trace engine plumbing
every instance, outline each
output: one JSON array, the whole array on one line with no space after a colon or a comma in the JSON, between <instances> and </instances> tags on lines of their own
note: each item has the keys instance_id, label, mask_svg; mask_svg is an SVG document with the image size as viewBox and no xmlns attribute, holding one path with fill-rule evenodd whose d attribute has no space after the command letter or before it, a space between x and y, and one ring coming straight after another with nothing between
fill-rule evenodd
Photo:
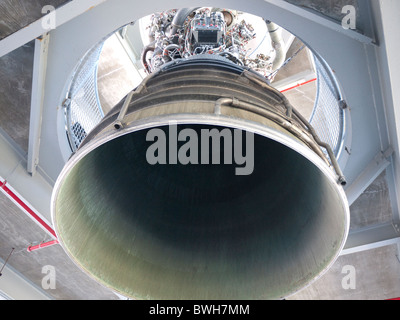
<instances>
[{"instance_id":1,"label":"engine plumbing","mask_svg":"<svg viewBox=\"0 0 400 320\"><path fill-rule=\"evenodd\" d=\"M266 76L272 72L273 60L270 55L259 53L253 58L249 56L253 50L249 46L249 41L258 38L253 25L245 20L246 16L239 12L235 11L210 8L187 8L179 10L171 10L154 14L151 17L148 28L150 43L143 49L142 61L147 73L152 73L168 62L180 59L186 59L194 55L207 54L219 55L241 66L245 66Z\"/></svg>"}]
</instances>

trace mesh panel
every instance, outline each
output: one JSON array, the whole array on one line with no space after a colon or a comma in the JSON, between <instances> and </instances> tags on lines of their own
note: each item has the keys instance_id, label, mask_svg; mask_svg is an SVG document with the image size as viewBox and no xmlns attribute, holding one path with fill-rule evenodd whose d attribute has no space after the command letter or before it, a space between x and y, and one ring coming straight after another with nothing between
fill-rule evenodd
<instances>
[{"instance_id":1,"label":"mesh panel","mask_svg":"<svg viewBox=\"0 0 400 320\"><path fill-rule=\"evenodd\" d=\"M318 135L321 141L328 143L331 147L335 155L339 153L343 136L344 121L343 120L344 114L340 104L341 97L339 91L329 68L320 58L316 57L315 63L318 81L317 86L317 94L315 106L311 118L310 123L314 128Z\"/></svg>"},{"instance_id":2,"label":"mesh panel","mask_svg":"<svg viewBox=\"0 0 400 320\"><path fill-rule=\"evenodd\" d=\"M81 61L75 71L68 95L70 102L66 110L67 122L67 131L72 151L76 151L89 132L101 121L104 115L98 98L97 81L97 67L103 44L99 44L90 51L86 55Z\"/></svg>"}]
</instances>

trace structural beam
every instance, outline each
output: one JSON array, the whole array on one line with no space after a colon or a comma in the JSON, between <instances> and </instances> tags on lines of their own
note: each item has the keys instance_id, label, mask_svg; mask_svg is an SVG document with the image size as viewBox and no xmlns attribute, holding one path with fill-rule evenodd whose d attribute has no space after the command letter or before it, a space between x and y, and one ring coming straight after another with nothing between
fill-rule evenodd
<instances>
[{"instance_id":1,"label":"structural beam","mask_svg":"<svg viewBox=\"0 0 400 320\"><path fill-rule=\"evenodd\" d=\"M345 189L348 200L350 207L371 184L390 164L389 160L393 153L393 149L390 148L384 152L378 154L364 170L349 187Z\"/></svg>"},{"instance_id":2,"label":"structural beam","mask_svg":"<svg viewBox=\"0 0 400 320\"><path fill-rule=\"evenodd\" d=\"M36 168L39 163L39 154L42 119L44 95L45 81L46 77L48 45L50 36L48 33L35 40L35 47L33 69L31 105L30 124L27 169L28 172L33 175L36 173Z\"/></svg>"},{"instance_id":3,"label":"structural beam","mask_svg":"<svg viewBox=\"0 0 400 320\"><path fill-rule=\"evenodd\" d=\"M400 223L400 212L399 207L398 188L398 184L395 179L396 179L396 177L394 173L396 163L393 161L390 166L386 169L389 194L391 205L392 207L393 221Z\"/></svg>"},{"instance_id":4,"label":"structural beam","mask_svg":"<svg viewBox=\"0 0 400 320\"><path fill-rule=\"evenodd\" d=\"M51 226L51 222L50 204L52 190L54 182L39 168L37 168L37 173L33 176L27 173L26 169L27 165L26 155L16 143L0 128L0 155L1 159L0 164L0 191L7 193L8 189L20 199L23 199L23 203L26 205L46 223L46 225ZM30 218L33 215L29 214Z\"/></svg>"},{"instance_id":5,"label":"structural beam","mask_svg":"<svg viewBox=\"0 0 400 320\"><path fill-rule=\"evenodd\" d=\"M7 265L4 269L0 277L0 298L2 297L7 300L9 299L16 300L53 300L53 298L49 295L41 288L36 285L25 277L19 272L12 267ZM4 261L0 259L0 264L3 265ZM1 294L2 292L5 294Z\"/></svg>"},{"instance_id":6,"label":"structural beam","mask_svg":"<svg viewBox=\"0 0 400 320\"><path fill-rule=\"evenodd\" d=\"M380 41L380 46L376 48L376 54L380 67L378 76L383 94L385 106L386 128L390 138L390 142L394 149L393 162L388 171L388 180L391 200L393 208L394 221L400 221L399 197L400 193L400 93L399 89L400 85L400 62L398 58L398 53L400 49L400 44L397 31L400 27L400 21L398 18L398 13L400 9L400 2L395 0L387 0L383 1L370 1L371 5L376 13L374 17L377 24L376 31Z\"/></svg>"},{"instance_id":7,"label":"structural beam","mask_svg":"<svg viewBox=\"0 0 400 320\"><path fill-rule=\"evenodd\" d=\"M107 0L90 0L80 1L74 0L49 13L38 20L23 28L0 41L0 58L8 53L45 34L89 10L106 1ZM53 24L48 21L52 19Z\"/></svg>"},{"instance_id":8,"label":"structural beam","mask_svg":"<svg viewBox=\"0 0 400 320\"><path fill-rule=\"evenodd\" d=\"M334 20L322 15L312 11L281 0L263 0L274 5L284 10L295 14L305 19L310 20L322 26L345 35L364 44L375 45L375 40L367 36L366 36L355 30L343 28L341 24Z\"/></svg>"},{"instance_id":9,"label":"structural beam","mask_svg":"<svg viewBox=\"0 0 400 320\"><path fill-rule=\"evenodd\" d=\"M400 230L398 224L390 223L385 223L387 224L382 224L354 230L349 233L348 239L344 248L341 255L346 255L377 248L395 244L400 244Z\"/></svg>"},{"instance_id":10,"label":"structural beam","mask_svg":"<svg viewBox=\"0 0 400 320\"><path fill-rule=\"evenodd\" d=\"M24 199L9 185L7 181L0 177L0 191L3 193L17 206L37 224L46 232L55 239L57 238L55 231L51 227L49 222L38 212Z\"/></svg>"}]
</instances>

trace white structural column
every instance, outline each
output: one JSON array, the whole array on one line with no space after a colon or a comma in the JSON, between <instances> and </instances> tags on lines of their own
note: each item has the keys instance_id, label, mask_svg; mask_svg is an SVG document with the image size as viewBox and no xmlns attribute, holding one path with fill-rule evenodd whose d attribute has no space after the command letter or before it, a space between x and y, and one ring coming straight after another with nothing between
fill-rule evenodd
<instances>
[{"instance_id":1,"label":"white structural column","mask_svg":"<svg viewBox=\"0 0 400 320\"><path fill-rule=\"evenodd\" d=\"M36 168L39 163L39 151L42 119L45 83L46 78L47 60L48 45L50 37L50 34L45 34L35 40L35 45L33 69L31 104L29 140L27 167L28 172L33 175L36 173Z\"/></svg>"}]
</instances>

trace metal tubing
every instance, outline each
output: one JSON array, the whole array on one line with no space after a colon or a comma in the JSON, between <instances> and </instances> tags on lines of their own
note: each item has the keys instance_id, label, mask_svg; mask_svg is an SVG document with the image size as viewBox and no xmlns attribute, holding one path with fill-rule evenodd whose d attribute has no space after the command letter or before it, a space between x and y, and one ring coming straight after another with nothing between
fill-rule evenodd
<instances>
[{"instance_id":1,"label":"metal tubing","mask_svg":"<svg viewBox=\"0 0 400 320\"><path fill-rule=\"evenodd\" d=\"M38 244L40 245L29 246L27 249L28 252L31 252L44 248L58 244L59 244L58 240L54 240L52 241L47 242L43 243Z\"/></svg>"},{"instance_id":2,"label":"metal tubing","mask_svg":"<svg viewBox=\"0 0 400 320\"><path fill-rule=\"evenodd\" d=\"M282 35L282 31L281 27L270 21L267 21L267 27L270 34L271 39L273 48L275 49L276 55L276 56L273 62L273 71L277 70L278 69L284 64L286 57L286 53L284 49L284 41Z\"/></svg>"},{"instance_id":3,"label":"metal tubing","mask_svg":"<svg viewBox=\"0 0 400 320\"><path fill-rule=\"evenodd\" d=\"M130 103L134 94L134 91L131 91L127 96L122 107L118 117L114 125L115 129L121 129L123 126L123 121Z\"/></svg>"}]
</instances>

